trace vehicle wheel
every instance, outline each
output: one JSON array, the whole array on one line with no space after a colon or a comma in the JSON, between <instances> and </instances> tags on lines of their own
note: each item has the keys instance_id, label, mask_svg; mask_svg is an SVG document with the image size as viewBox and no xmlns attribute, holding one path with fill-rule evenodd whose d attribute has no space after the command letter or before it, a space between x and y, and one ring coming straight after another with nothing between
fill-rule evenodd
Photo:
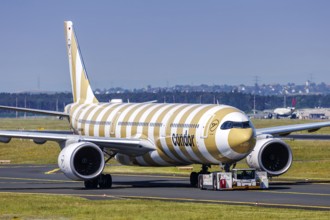
<instances>
[{"instance_id":1,"label":"vehicle wheel","mask_svg":"<svg viewBox=\"0 0 330 220\"><path fill-rule=\"evenodd\" d=\"M213 177L213 190L217 190L217 177L215 174Z\"/></svg>"},{"instance_id":2,"label":"vehicle wheel","mask_svg":"<svg viewBox=\"0 0 330 220\"><path fill-rule=\"evenodd\" d=\"M198 182L198 173L194 172L192 172L190 176L190 183L192 187L196 187Z\"/></svg>"},{"instance_id":3,"label":"vehicle wheel","mask_svg":"<svg viewBox=\"0 0 330 220\"><path fill-rule=\"evenodd\" d=\"M198 189L199 187L202 191L204 189L203 186L203 177L201 174L198 178Z\"/></svg>"}]
</instances>

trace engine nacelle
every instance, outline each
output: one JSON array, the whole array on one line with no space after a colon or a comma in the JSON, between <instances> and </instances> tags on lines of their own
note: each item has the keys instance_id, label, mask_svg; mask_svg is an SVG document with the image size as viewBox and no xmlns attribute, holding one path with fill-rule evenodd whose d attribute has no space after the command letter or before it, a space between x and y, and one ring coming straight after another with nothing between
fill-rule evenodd
<instances>
[{"instance_id":1,"label":"engine nacelle","mask_svg":"<svg viewBox=\"0 0 330 220\"><path fill-rule=\"evenodd\" d=\"M292 163L292 153L291 149L285 142L280 139L274 138L267 138L258 140L254 149L247 157L246 160L250 168L253 168L267 172L269 176L278 176L284 174L290 167Z\"/></svg>"},{"instance_id":2,"label":"engine nacelle","mask_svg":"<svg viewBox=\"0 0 330 220\"><path fill-rule=\"evenodd\" d=\"M73 180L89 180L94 178L100 175L103 170L105 165L104 160L104 155L101 149L96 145L92 143L88 142L75 142L77 143L72 143L63 148L59 155L58 159L58 163L59 167L64 174L69 178Z\"/></svg>"}]
</instances>

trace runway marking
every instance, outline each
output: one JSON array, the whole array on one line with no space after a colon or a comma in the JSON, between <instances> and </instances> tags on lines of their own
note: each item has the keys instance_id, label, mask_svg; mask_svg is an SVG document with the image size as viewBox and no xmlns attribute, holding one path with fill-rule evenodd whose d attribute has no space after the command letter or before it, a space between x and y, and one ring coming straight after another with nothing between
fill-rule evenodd
<instances>
[{"instance_id":1,"label":"runway marking","mask_svg":"<svg viewBox=\"0 0 330 220\"><path fill-rule=\"evenodd\" d=\"M55 168L55 169L45 172L44 174L48 175L51 174L58 172L60 169L61 168Z\"/></svg>"},{"instance_id":2,"label":"runway marking","mask_svg":"<svg viewBox=\"0 0 330 220\"><path fill-rule=\"evenodd\" d=\"M32 183L27 181L25 182L21 181L21 182L16 181L18 182L11 181L13 182L7 182L9 181L1 182L0 180L0 184L7 184L5 185L12 184L26 184L24 183L28 184Z\"/></svg>"},{"instance_id":3,"label":"runway marking","mask_svg":"<svg viewBox=\"0 0 330 220\"><path fill-rule=\"evenodd\" d=\"M34 181L38 181L53 182L71 183L73 182L77 183L77 181L67 180L57 180L43 179L27 178L22 178L6 177L0 177L0 181L1 179L6 180L21 180Z\"/></svg>"},{"instance_id":4,"label":"runway marking","mask_svg":"<svg viewBox=\"0 0 330 220\"><path fill-rule=\"evenodd\" d=\"M325 185L330 185L330 183L312 183L312 184Z\"/></svg>"},{"instance_id":5,"label":"runway marking","mask_svg":"<svg viewBox=\"0 0 330 220\"><path fill-rule=\"evenodd\" d=\"M23 165L25 164L20 165L16 165L10 164L12 165L1 165L0 168L11 168L9 169L14 168L32 168L45 167L45 165Z\"/></svg>"},{"instance_id":6,"label":"runway marking","mask_svg":"<svg viewBox=\"0 0 330 220\"><path fill-rule=\"evenodd\" d=\"M269 207L288 208L292 208L320 210L325 211L330 210L330 206L313 206L309 205L287 204L266 203L260 202L244 202L238 201L216 200L204 200L184 198L168 198L164 197L142 196L131 196L123 195L91 194L65 194L43 193L37 193L15 192L0 192L0 194L11 193L15 194L40 195L64 196L85 197L113 198L118 199L134 199L149 200L153 200L175 202L186 202L205 203L216 204L239 205L243 205L256 206Z\"/></svg>"},{"instance_id":7,"label":"runway marking","mask_svg":"<svg viewBox=\"0 0 330 220\"><path fill-rule=\"evenodd\" d=\"M266 191L263 190L262 192L261 189L259 192L267 193L280 194L289 194L300 195L304 195L319 196L330 196L330 194L316 193L312 193L296 192L282 192Z\"/></svg>"},{"instance_id":8,"label":"runway marking","mask_svg":"<svg viewBox=\"0 0 330 220\"><path fill-rule=\"evenodd\" d=\"M181 198L175 198L157 197L153 197L133 196L122 196L123 198L142 199L165 200L163 201L177 201L203 203L209 203L228 204L247 205L261 206L274 207L298 208L322 209L329 210L330 210L330 205L329 207L325 206L312 206L308 205L288 204L279 204L273 203L253 202L245 202L237 201L217 200L201 200L197 199Z\"/></svg>"}]
</instances>

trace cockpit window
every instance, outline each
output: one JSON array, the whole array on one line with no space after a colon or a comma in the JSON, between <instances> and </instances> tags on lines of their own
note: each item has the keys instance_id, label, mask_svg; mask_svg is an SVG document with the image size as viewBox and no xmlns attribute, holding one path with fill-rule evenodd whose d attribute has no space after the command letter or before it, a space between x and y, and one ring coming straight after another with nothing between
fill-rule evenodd
<instances>
[{"instance_id":1,"label":"cockpit window","mask_svg":"<svg viewBox=\"0 0 330 220\"><path fill-rule=\"evenodd\" d=\"M249 121L241 122L225 121L227 122L225 122L221 125L220 129L225 130L235 128L251 128L251 125Z\"/></svg>"}]
</instances>

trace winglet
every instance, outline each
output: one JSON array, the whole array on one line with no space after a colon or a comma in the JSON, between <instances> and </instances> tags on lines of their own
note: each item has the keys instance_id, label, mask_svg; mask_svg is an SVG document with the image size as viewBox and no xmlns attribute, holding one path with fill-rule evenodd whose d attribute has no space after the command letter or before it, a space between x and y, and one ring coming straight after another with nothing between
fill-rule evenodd
<instances>
[{"instance_id":1,"label":"winglet","mask_svg":"<svg viewBox=\"0 0 330 220\"><path fill-rule=\"evenodd\" d=\"M99 103L95 96L91 88L88 78L79 47L77 39L74 32L73 25L72 21L65 21L64 24L66 43L67 50L69 62L70 71L72 88L73 100L74 102L85 103Z\"/></svg>"}]
</instances>

